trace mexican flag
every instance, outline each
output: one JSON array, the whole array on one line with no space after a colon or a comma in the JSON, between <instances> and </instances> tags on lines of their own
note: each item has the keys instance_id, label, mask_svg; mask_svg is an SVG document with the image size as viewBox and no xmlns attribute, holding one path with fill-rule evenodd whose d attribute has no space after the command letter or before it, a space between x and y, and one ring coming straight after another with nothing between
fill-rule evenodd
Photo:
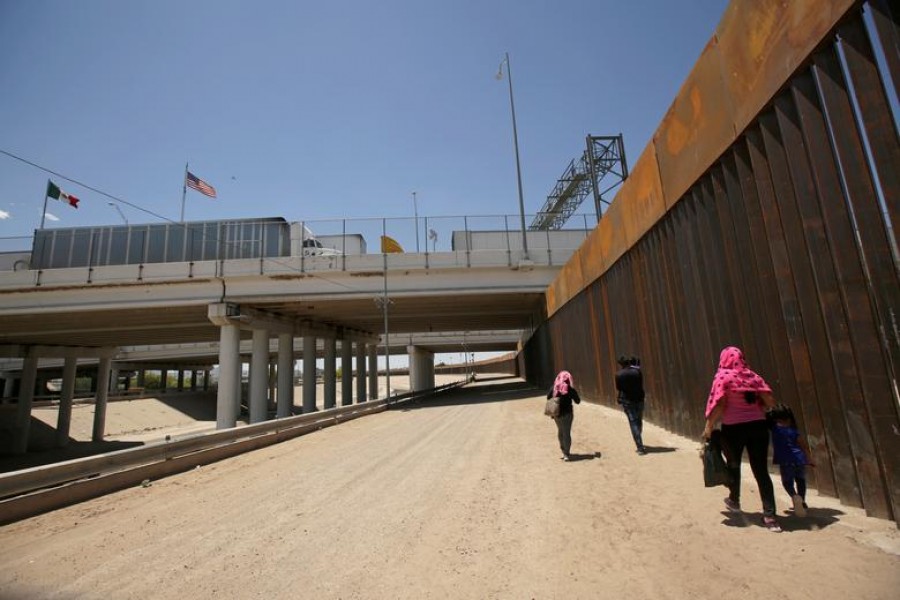
<instances>
[{"instance_id":1,"label":"mexican flag","mask_svg":"<svg viewBox=\"0 0 900 600\"><path fill-rule=\"evenodd\" d=\"M79 198L73 195L64 192L55 184L52 181L48 180L48 186L46 195L51 198L65 202L66 202L73 207L78 208Z\"/></svg>"}]
</instances>

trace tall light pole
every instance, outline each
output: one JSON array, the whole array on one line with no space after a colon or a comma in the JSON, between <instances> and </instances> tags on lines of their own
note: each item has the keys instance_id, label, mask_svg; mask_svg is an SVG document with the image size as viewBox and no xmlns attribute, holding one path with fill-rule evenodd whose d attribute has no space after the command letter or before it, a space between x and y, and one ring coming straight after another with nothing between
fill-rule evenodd
<instances>
[{"instance_id":1,"label":"tall light pole","mask_svg":"<svg viewBox=\"0 0 900 600\"><path fill-rule=\"evenodd\" d=\"M519 151L516 120L514 104L511 71L509 57L508 53L505 53L505 57L501 63L496 78L499 80L503 78L503 64L506 64L512 122L517 173L518 193L523 251L525 260L529 259L525 221L524 206Z\"/></svg>"},{"instance_id":2,"label":"tall light pole","mask_svg":"<svg viewBox=\"0 0 900 600\"><path fill-rule=\"evenodd\" d=\"M414 205L415 224L416 232L416 246L417 254L419 251L419 237L418 222L417 205L416 192L413 190L412 194Z\"/></svg>"},{"instance_id":3,"label":"tall light pole","mask_svg":"<svg viewBox=\"0 0 900 600\"><path fill-rule=\"evenodd\" d=\"M118 213L124 222L124 224L128 225L128 221L127 219L117 204L112 202L108 202L108 205L114 208Z\"/></svg>"}]
</instances>

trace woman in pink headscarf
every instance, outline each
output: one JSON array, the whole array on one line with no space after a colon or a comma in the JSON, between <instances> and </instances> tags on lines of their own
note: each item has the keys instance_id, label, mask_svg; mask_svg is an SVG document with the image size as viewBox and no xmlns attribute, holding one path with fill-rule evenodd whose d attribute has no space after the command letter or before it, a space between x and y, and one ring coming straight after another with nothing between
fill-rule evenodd
<instances>
[{"instance_id":1,"label":"woman in pink headscarf","mask_svg":"<svg viewBox=\"0 0 900 600\"><path fill-rule=\"evenodd\" d=\"M562 370L557 376L553 386L547 394L547 398L559 397L559 415L554 418L558 431L558 441L563 455L562 458L565 462L570 460L571 438L571 429L574 417L573 403L580 403L580 398L574 386L573 378L568 371Z\"/></svg>"},{"instance_id":2,"label":"woman in pink headscarf","mask_svg":"<svg viewBox=\"0 0 900 600\"><path fill-rule=\"evenodd\" d=\"M746 447L751 468L757 483L763 507L763 524L772 531L781 531L775 516L774 488L767 469L769 430L765 417L765 407L771 408L775 405L771 388L760 375L749 368L740 349L730 345L722 350L718 367L706 405L706 424L703 434L704 439L709 439L717 423L722 421L721 433L729 470L732 476L729 496L725 500L726 507L731 512L740 513L740 468L743 452Z\"/></svg>"}]
</instances>

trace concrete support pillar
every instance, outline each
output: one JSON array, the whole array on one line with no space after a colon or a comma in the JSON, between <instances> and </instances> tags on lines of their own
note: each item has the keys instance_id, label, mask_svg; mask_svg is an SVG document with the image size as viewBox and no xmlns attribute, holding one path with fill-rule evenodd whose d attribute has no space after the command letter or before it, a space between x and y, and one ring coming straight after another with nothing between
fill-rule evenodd
<instances>
[{"instance_id":1,"label":"concrete support pillar","mask_svg":"<svg viewBox=\"0 0 900 600\"><path fill-rule=\"evenodd\" d=\"M143 388L145 385L145 370L140 368L137 372L137 384L136 382L137 387Z\"/></svg>"},{"instance_id":2,"label":"concrete support pillar","mask_svg":"<svg viewBox=\"0 0 900 600\"><path fill-rule=\"evenodd\" d=\"M324 345L323 382L324 392L324 409L328 409L335 408L336 404L336 339L332 337L323 339Z\"/></svg>"},{"instance_id":3,"label":"concrete support pillar","mask_svg":"<svg viewBox=\"0 0 900 600\"><path fill-rule=\"evenodd\" d=\"M366 374L366 344L362 342L358 342L356 350L357 382L357 403L367 402L367 392L366 387L367 383Z\"/></svg>"},{"instance_id":4,"label":"concrete support pillar","mask_svg":"<svg viewBox=\"0 0 900 600\"><path fill-rule=\"evenodd\" d=\"M98 384L95 397L95 404L92 435L92 441L97 442L101 442L105 434L105 421L109 390L111 386L111 358L104 357L99 359L98 372Z\"/></svg>"},{"instance_id":5,"label":"concrete support pillar","mask_svg":"<svg viewBox=\"0 0 900 600\"><path fill-rule=\"evenodd\" d=\"M236 427L236 416L235 405L239 406L240 394L240 374L241 364L239 351L240 341L240 329L233 325L222 325L220 331L219 368L219 376L217 396L217 430Z\"/></svg>"},{"instance_id":6,"label":"concrete support pillar","mask_svg":"<svg viewBox=\"0 0 900 600\"><path fill-rule=\"evenodd\" d=\"M7 374L4 380L3 391L2 398L11 398L13 394L15 380L16 379L9 374Z\"/></svg>"},{"instance_id":7,"label":"concrete support pillar","mask_svg":"<svg viewBox=\"0 0 900 600\"><path fill-rule=\"evenodd\" d=\"M177 391L181 392L184 388L184 369L177 369Z\"/></svg>"},{"instance_id":8,"label":"concrete support pillar","mask_svg":"<svg viewBox=\"0 0 900 600\"><path fill-rule=\"evenodd\" d=\"M341 342L341 358L342 380L342 395L341 406L351 405L353 400L352 387L353 380L352 357L352 341L344 338Z\"/></svg>"},{"instance_id":9,"label":"concrete support pillar","mask_svg":"<svg viewBox=\"0 0 900 600\"><path fill-rule=\"evenodd\" d=\"M374 400L378 398L378 380L377 357L377 347L374 343L367 346L368 352L368 375L369 397L370 399Z\"/></svg>"},{"instance_id":10,"label":"concrete support pillar","mask_svg":"<svg viewBox=\"0 0 900 600\"><path fill-rule=\"evenodd\" d=\"M194 392L197 388L198 378L198 373L197 369L192 369L191 372L190 387L190 391Z\"/></svg>"},{"instance_id":11,"label":"concrete support pillar","mask_svg":"<svg viewBox=\"0 0 900 600\"><path fill-rule=\"evenodd\" d=\"M22 372L16 416L16 424L14 434L14 442L13 453L18 454L24 454L27 450L30 428L31 412L34 395L38 363L38 357L26 357L23 362Z\"/></svg>"},{"instance_id":12,"label":"concrete support pillar","mask_svg":"<svg viewBox=\"0 0 900 600\"><path fill-rule=\"evenodd\" d=\"M205 392L209 390L210 376L210 370L206 368L203 372L203 391Z\"/></svg>"},{"instance_id":13,"label":"concrete support pillar","mask_svg":"<svg viewBox=\"0 0 900 600\"><path fill-rule=\"evenodd\" d=\"M160 369L160 389L161 393L165 393L167 389L168 379L168 369Z\"/></svg>"},{"instance_id":14,"label":"concrete support pillar","mask_svg":"<svg viewBox=\"0 0 900 600\"><path fill-rule=\"evenodd\" d=\"M267 329L254 329L252 336L252 350L249 377L249 420L251 424L265 421L267 416L267 400L269 361L269 334Z\"/></svg>"},{"instance_id":15,"label":"concrete support pillar","mask_svg":"<svg viewBox=\"0 0 900 600\"><path fill-rule=\"evenodd\" d=\"M110 378L112 378L108 382L107 388L111 389L115 396L118 392L119 368L111 368L111 373ZM98 389L102 386L102 382L98 382Z\"/></svg>"},{"instance_id":16,"label":"concrete support pillar","mask_svg":"<svg viewBox=\"0 0 900 600\"><path fill-rule=\"evenodd\" d=\"M77 367L77 357L66 357L64 363L63 377L58 415L56 437L56 446L62 448L68 444L71 425L72 410L74 397L75 383Z\"/></svg>"},{"instance_id":17,"label":"concrete support pillar","mask_svg":"<svg viewBox=\"0 0 900 600\"><path fill-rule=\"evenodd\" d=\"M303 335L303 375L302 398L302 412L305 414L317 411L316 402L316 338L311 335Z\"/></svg>"},{"instance_id":18,"label":"concrete support pillar","mask_svg":"<svg viewBox=\"0 0 900 600\"><path fill-rule=\"evenodd\" d=\"M294 396L293 373L293 336L288 333L281 333L278 337L277 378L277 388L276 395L277 401L276 418L284 418L290 416L292 411Z\"/></svg>"},{"instance_id":19,"label":"concrete support pillar","mask_svg":"<svg viewBox=\"0 0 900 600\"><path fill-rule=\"evenodd\" d=\"M407 346L407 350L409 358L410 390L415 392L435 388L434 359L434 353L425 350L419 347L413 346Z\"/></svg>"}]
</instances>

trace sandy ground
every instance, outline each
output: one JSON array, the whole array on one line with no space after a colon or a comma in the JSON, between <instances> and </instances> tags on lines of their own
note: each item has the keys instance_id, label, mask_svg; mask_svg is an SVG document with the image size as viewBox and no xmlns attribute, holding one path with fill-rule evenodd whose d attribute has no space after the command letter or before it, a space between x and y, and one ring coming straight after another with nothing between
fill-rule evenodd
<instances>
[{"instance_id":1,"label":"sandy ground","mask_svg":"<svg viewBox=\"0 0 900 600\"><path fill-rule=\"evenodd\" d=\"M900 585L900 537L895 523L865 517L863 512L810 493L811 516L801 519L785 513L787 495L779 489L778 499L785 533L775 534L761 528L759 498L745 465L744 518L728 518L722 511L723 488L706 489L702 485L697 443L648 425L644 434L652 454L636 455L623 413L587 403L577 407L573 434L576 462L561 462L553 422L542 414L543 394L513 379L480 383L436 400L359 419L258 451L0 528L0 598L599 598L856 599L896 598Z\"/></svg>"}]
</instances>

